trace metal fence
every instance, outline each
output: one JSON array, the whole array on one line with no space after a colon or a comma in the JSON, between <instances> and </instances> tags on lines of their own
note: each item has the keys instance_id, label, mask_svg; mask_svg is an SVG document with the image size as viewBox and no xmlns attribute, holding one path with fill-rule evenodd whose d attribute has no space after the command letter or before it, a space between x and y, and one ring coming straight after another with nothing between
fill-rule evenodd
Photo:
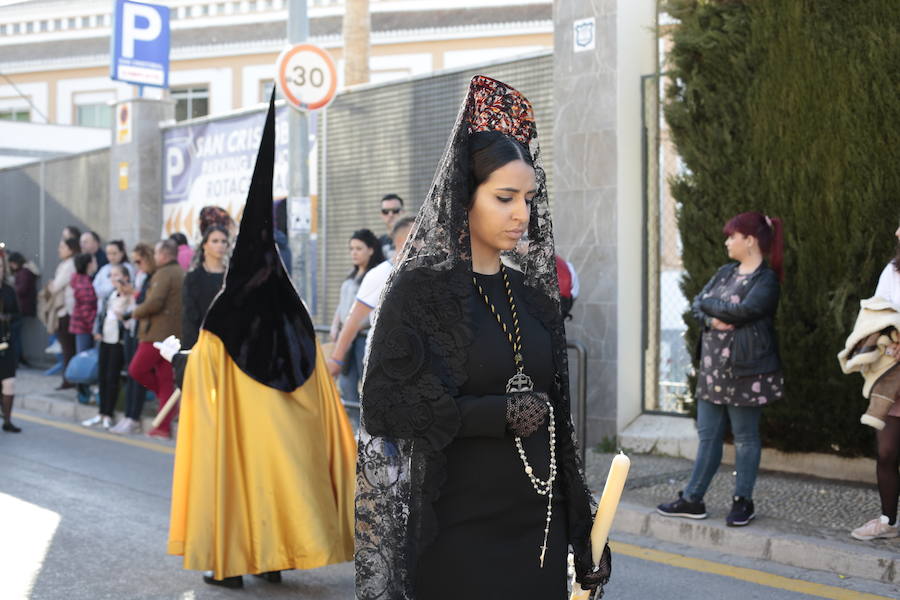
<instances>
[{"instance_id":1,"label":"metal fence","mask_svg":"<svg viewBox=\"0 0 900 600\"><path fill-rule=\"evenodd\" d=\"M523 92L535 106L544 165L552 165L553 149L552 138L553 112L552 55L548 52L517 60L491 63L393 82L350 89L338 95L323 116L324 123L319 132L319 233L318 247L322 253L318 279L319 305L315 321L328 324L337 303L340 285L351 269L347 247L352 232L365 226L379 235L386 232L379 216L380 198L387 193L397 193L404 199L408 211L414 215L426 195L470 79L474 74L484 74L506 82ZM548 185L552 195L552 169L548 169Z\"/></svg>"},{"instance_id":2,"label":"metal fence","mask_svg":"<svg viewBox=\"0 0 900 600\"><path fill-rule=\"evenodd\" d=\"M680 286L683 270L681 255L682 246L677 221L678 206L671 193L670 179L683 169L662 112L667 75L662 73L642 77L643 127L643 149L645 261L644 411L685 415L692 400L688 387L688 376L692 367L683 336L687 328L683 318L689 306Z\"/></svg>"},{"instance_id":3,"label":"metal fence","mask_svg":"<svg viewBox=\"0 0 900 600\"><path fill-rule=\"evenodd\" d=\"M39 267L42 276L38 284L42 286L52 277L58 262L57 248L63 227L74 224L83 230L93 230L106 237L109 223L109 149L104 149L53 159L40 161L21 166L0 169L0 240L6 244L7 250L20 252ZM26 322L23 336L25 357L40 364L44 357L43 350L45 339L43 326L35 319L28 318Z\"/></svg>"}]
</instances>

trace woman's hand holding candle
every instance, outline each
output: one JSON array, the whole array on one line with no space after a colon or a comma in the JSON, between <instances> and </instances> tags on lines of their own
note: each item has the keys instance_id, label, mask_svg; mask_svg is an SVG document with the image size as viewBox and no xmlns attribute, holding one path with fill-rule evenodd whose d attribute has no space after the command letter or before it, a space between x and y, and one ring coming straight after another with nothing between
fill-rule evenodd
<instances>
[{"instance_id":1,"label":"woman's hand holding candle","mask_svg":"<svg viewBox=\"0 0 900 600\"><path fill-rule=\"evenodd\" d=\"M613 459L596 514L591 533L591 539L592 557L595 565L600 565L603 554L616 510L621 498L631 461L622 452ZM582 589L580 584L573 581L571 600L583 600L589 598L591 591ZM584 582L593 584L595 582Z\"/></svg>"}]
</instances>

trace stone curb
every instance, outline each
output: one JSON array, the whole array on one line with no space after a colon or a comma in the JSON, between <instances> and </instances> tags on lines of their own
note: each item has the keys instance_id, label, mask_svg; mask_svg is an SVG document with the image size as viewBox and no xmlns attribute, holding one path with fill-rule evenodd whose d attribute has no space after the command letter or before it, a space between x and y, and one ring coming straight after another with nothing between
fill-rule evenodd
<instances>
[{"instance_id":1,"label":"stone curb","mask_svg":"<svg viewBox=\"0 0 900 600\"><path fill-rule=\"evenodd\" d=\"M744 528L728 528L723 521L710 519L700 520L666 517L657 514L653 508L630 503L622 502L617 510L613 531L650 537L660 540L733 555L768 561L799 568L816 570L887 583L900 583L900 545L892 544L880 548L864 543L847 543L792 534L758 523Z\"/></svg>"},{"instance_id":2,"label":"stone curb","mask_svg":"<svg viewBox=\"0 0 900 600\"><path fill-rule=\"evenodd\" d=\"M99 414L97 404L89 405L81 404L77 400L40 394L26 394L21 396L16 396L14 410L19 409L46 415L75 423L79 423ZM142 421L143 432L148 432L152 427L153 417L143 416ZM124 417L123 413L117 411L114 421L118 422L118 420Z\"/></svg>"}]
</instances>

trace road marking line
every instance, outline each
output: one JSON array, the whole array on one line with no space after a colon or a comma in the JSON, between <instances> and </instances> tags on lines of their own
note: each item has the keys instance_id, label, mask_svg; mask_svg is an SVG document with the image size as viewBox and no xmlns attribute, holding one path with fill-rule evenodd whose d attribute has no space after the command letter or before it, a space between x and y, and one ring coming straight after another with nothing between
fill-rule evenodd
<instances>
[{"instance_id":1,"label":"road marking line","mask_svg":"<svg viewBox=\"0 0 900 600\"><path fill-rule=\"evenodd\" d=\"M707 560L689 557L621 542L609 541L611 550L624 555L685 569L733 578L764 586L815 596L832 600L892 600L891 598L786 577L752 569L728 565Z\"/></svg>"},{"instance_id":2,"label":"road marking line","mask_svg":"<svg viewBox=\"0 0 900 600\"><path fill-rule=\"evenodd\" d=\"M51 420L24 414L20 412L16 416L21 420L48 426L99 439L125 444L166 454L175 455L175 447L158 444L153 442L133 439L109 433L105 433L88 429L78 425Z\"/></svg>"},{"instance_id":3,"label":"road marking line","mask_svg":"<svg viewBox=\"0 0 900 600\"><path fill-rule=\"evenodd\" d=\"M643 547L622 542L609 541L611 548L614 552L628 556L675 567L733 578L764 586L815 596L832 600L893 600L890 598L786 577L748 568L734 566ZM125 444L166 454L174 455L176 448L147 441L137 440L87 429L77 425L55 421L19 413L18 419L48 426L99 439Z\"/></svg>"}]
</instances>

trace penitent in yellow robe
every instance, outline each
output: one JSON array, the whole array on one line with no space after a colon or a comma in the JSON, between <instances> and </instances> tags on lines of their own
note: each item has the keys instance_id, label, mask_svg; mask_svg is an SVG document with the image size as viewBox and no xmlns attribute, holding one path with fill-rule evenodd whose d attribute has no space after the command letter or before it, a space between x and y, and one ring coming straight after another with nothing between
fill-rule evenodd
<instances>
[{"instance_id":1,"label":"penitent in yellow robe","mask_svg":"<svg viewBox=\"0 0 900 600\"><path fill-rule=\"evenodd\" d=\"M292 393L282 392L256 382L237 367L216 335L202 329L187 364L182 395L174 473L168 553L184 556L184 569L213 571L216 578L289 569L308 569L352 560L356 446L353 434L318 343L316 367L310 379Z\"/></svg>"}]
</instances>

